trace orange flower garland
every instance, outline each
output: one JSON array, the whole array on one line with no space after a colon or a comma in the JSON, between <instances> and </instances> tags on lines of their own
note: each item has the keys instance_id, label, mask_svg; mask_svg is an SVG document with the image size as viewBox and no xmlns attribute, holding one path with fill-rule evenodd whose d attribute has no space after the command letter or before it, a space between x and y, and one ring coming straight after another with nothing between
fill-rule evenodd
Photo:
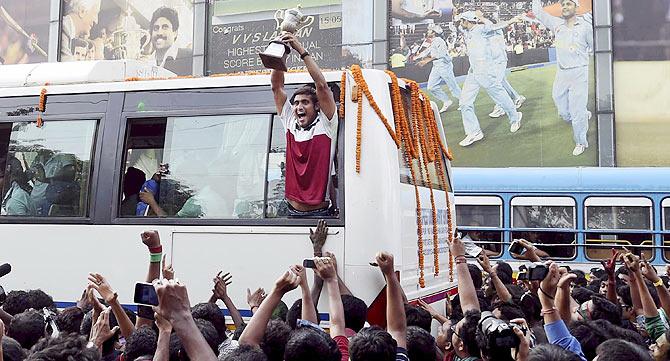
<instances>
[{"instance_id":1,"label":"orange flower garland","mask_svg":"<svg viewBox=\"0 0 670 361\"><path fill-rule=\"evenodd\" d=\"M39 129L43 126L43 122L42 113L45 112L46 108L47 92L46 88L42 88L40 92L39 100L38 105L38 115L36 121L36 125Z\"/></svg>"},{"instance_id":2,"label":"orange flower garland","mask_svg":"<svg viewBox=\"0 0 670 361\"><path fill-rule=\"evenodd\" d=\"M346 82L347 74L346 72L342 72L340 88L340 103L339 116L340 120L344 118L345 114L346 89Z\"/></svg>"},{"instance_id":3,"label":"orange flower garland","mask_svg":"<svg viewBox=\"0 0 670 361\"><path fill-rule=\"evenodd\" d=\"M360 85L357 88L357 93L356 97L358 101L357 116L357 120L356 143L356 172L360 173L361 166L360 162L361 158L362 129L362 91Z\"/></svg>"}]
</instances>

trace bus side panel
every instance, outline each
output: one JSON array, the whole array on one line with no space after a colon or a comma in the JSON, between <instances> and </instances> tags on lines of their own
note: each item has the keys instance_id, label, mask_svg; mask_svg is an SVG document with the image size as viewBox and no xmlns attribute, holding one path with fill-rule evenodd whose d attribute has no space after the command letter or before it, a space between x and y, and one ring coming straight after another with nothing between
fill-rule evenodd
<instances>
[{"instance_id":1,"label":"bus side panel","mask_svg":"<svg viewBox=\"0 0 670 361\"><path fill-rule=\"evenodd\" d=\"M366 100L363 100L361 159L360 173L356 173L356 138L357 108L359 104L351 101L353 79L350 75L347 82L346 120L345 135L345 201L346 205L345 216L347 278L353 277L355 281L347 282L353 293L368 303L375 299L384 284L383 278L378 269L370 266L369 262L373 261L376 253L383 250L394 254L396 269L401 269L404 262L400 239L401 229L401 215L398 149L382 122ZM389 90L389 77L385 73L377 71L363 71L371 93L382 112L393 127L393 116Z\"/></svg>"}]
</instances>

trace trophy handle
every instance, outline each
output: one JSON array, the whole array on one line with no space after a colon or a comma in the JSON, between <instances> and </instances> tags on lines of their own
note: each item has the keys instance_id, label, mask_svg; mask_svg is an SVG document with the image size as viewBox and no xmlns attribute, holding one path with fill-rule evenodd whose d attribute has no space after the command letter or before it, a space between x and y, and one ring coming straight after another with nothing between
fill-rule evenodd
<instances>
[{"instance_id":1,"label":"trophy handle","mask_svg":"<svg viewBox=\"0 0 670 361\"><path fill-rule=\"evenodd\" d=\"M281 22L283 19L283 10L276 10L274 17L274 19L276 22L276 28L279 29L281 28Z\"/></svg>"},{"instance_id":2,"label":"trophy handle","mask_svg":"<svg viewBox=\"0 0 670 361\"><path fill-rule=\"evenodd\" d=\"M314 22L315 17L310 15L311 16L306 16L307 21L304 21L306 22L295 31L298 32L303 29L307 27L312 25Z\"/></svg>"},{"instance_id":3,"label":"trophy handle","mask_svg":"<svg viewBox=\"0 0 670 361\"><path fill-rule=\"evenodd\" d=\"M143 50L148 46L151 41L151 35L149 31L142 29L140 29L140 31L143 35L145 39L144 43L142 44L140 49Z\"/></svg>"}]
</instances>

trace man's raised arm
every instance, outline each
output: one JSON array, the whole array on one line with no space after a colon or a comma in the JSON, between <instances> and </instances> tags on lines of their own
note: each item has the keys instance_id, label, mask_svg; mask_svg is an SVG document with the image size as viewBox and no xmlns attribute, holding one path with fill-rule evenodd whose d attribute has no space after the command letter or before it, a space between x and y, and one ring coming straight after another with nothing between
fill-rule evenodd
<instances>
[{"instance_id":1,"label":"man's raised arm","mask_svg":"<svg viewBox=\"0 0 670 361\"><path fill-rule=\"evenodd\" d=\"M276 108L279 115L282 115L283 108L287 99L287 95L284 89L284 72L277 70L272 70L271 75L271 88L273 92Z\"/></svg>"},{"instance_id":2,"label":"man's raised arm","mask_svg":"<svg viewBox=\"0 0 670 361\"><path fill-rule=\"evenodd\" d=\"M540 0L532 0L532 11L536 18L546 27L553 31L555 30L555 28L563 23L563 20L557 17L555 17L546 12L543 7Z\"/></svg>"},{"instance_id":3,"label":"man's raised arm","mask_svg":"<svg viewBox=\"0 0 670 361\"><path fill-rule=\"evenodd\" d=\"M310 75L314 81L319 105L321 109L328 119L332 119L336 111L336 106L332 92L329 87L327 82L320 69L312 57L304 48L297 38L293 34L285 33L282 38L283 42L288 45L299 53L305 64ZM274 88L274 81L273 83L273 91L275 91L275 100L277 103L277 94ZM282 85L283 83L283 75L282 77Z\"/></svg>"}]
</instances>

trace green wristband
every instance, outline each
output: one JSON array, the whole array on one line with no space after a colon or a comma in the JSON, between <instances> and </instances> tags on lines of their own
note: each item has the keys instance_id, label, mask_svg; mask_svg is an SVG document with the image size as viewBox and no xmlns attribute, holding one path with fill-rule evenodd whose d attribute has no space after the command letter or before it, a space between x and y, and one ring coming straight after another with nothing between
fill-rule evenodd
<instances>
[{"instance_id":1,"label":"green wristband","mask_svg":"<svg viewBox=\"0 0 670 361\"><path fill-rule=\"evenodd\" d=\"M150 256L150 263L159 263L161 262L162 254L163 253L151 253Z\"/></svg>"}]
</instances>

